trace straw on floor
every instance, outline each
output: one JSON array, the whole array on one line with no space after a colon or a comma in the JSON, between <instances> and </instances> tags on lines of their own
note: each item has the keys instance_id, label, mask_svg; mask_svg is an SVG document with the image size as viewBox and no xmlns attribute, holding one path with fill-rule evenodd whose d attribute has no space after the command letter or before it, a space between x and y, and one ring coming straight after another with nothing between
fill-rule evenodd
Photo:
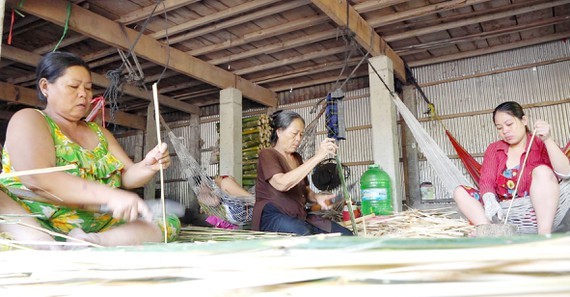
<instances>
[{"instance_id":1,"label":"straw on floor","mask_svg":"<svg viewBox=\"0 0 570 297\"><path fill-rule=\"evenodd\" d=\"M436 208L438 209L423 210L411 209L388 216L379 216L369 215L357 220L357 227L359 231L359 236L374 237L399 238L442 238L465 237L474 232L474 226L470 225L465 219L458 218L458 213L451 208ZM342 222L346 227L352 229L350 222Z\"/></svg>"}]
</instances>

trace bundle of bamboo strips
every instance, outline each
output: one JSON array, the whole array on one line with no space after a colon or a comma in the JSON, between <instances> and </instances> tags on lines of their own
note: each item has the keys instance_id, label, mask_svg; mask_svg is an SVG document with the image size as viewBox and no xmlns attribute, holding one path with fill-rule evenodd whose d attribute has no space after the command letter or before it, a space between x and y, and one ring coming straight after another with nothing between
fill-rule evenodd
<instances>
[{"instance_id":1,"label":"bundle of bamboo strips","mask_svg":"<svg viewBox=\"0 0 570 297\"><path fill-rule=\"evenodd\" d=\"M372 237L405 238L442 238L465 237L472 233L475 227L469 224L465 219L454 218L458 213L450 208L440 208L436 209L424 210L411 209L389 216L366 216L357 220L358 235ZM346 227L351 228L350 222L342 222Z\"/></svg>"},{"instance_id":2,"label":"bundle of bamboo strips","mask_svg":"<svg viewBox=\"0 0 570 297\"><path fill-rule=\"evenodd\" d=\"M242 229L230 230L213 228L192 226L187 226L182 228L177 240L179 242L199 242L222 241L247 240L254 239L273 238L290 237L294 234L288 233L282 233L266 232L247 230Z\"/></svg>"},{"instance_id":3,"label":"bundle of bamboo strips","mask_svg":"<svg viewBox=\"0 0 570 297\"><path fill-rule=\"evenodd\" d=\"M270 143L271 130L269 124L269 119L267 115L264 114L260 115L247 117L242 119L242 162L243 166L242 171L242 184L245 189L254 186L257 175L257 164L258 154L261 149L269 147ZM216 130L219 135L219 122L216 126Z\"/></svg>"},{"instance_id":4,"label":"bundle of bamboo strips","mask_svg":"<svg viewBox=\"0 0 570 297\"><path fill-rule=\"evenodd\" d=\"M263 114L262 115L243 118L242 123L242 165L243 163L242 172L242 183L245 189L253 186L257 177L257 164L258 154L261 149L269 147L270 143L271 130L269 124L269 119L267 115Z\"/></svg>"}]
</instances>

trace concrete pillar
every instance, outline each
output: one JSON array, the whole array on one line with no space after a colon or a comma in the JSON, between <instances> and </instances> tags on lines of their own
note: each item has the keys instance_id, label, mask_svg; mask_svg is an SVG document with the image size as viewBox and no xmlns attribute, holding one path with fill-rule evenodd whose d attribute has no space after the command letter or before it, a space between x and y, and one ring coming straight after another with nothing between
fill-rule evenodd
<instances>
[{"instance_id":1,"label":"concrete pillar","mask_svg":"<svg viewBox=\"0 0 570 297\"><path fill-rule=\"evenodd\" d=\"M242 181L242 94L240 90L233 88L228 88L220 91L220 175L233 175L240 185Z\"/></svg>"},{"instance_id":2,"label":"concrete pillar","mask_svg":"<svg viewBox=\"0 0 570 297\"><path fill-rule=\"evenodd\" d=\"M406 204L409 206L417 209L421 207L420 182L420 173L418 157L418 145L412 133L403 120L402 123L403 138L405 143L404 164L406 187ZM403 100L405 104L412 113L413 115L417 117L417 105L415 89L413 86L405 86L403 89Z\"/></svg>"},{"instance_id":3,"label":"concrete pillar","mask_svg":"<svg viewBox=\"0 0 570 297\"><path fill-rule=\"evenodd\" d=\"M374 163L379 164L384 171L386 171L391 178L392 184L392 195L394 211L398 212L402 210L402 200L400 170L399 138L397 133L396 112L396 108L392 101L390 93L386 88L374 70L375 69L392 91L394 87L393 63L387 56L378 56L370 59L369 60L373 67L369 66L370 104L372 132L372 146Z\"/></svg>"}]
</instances>

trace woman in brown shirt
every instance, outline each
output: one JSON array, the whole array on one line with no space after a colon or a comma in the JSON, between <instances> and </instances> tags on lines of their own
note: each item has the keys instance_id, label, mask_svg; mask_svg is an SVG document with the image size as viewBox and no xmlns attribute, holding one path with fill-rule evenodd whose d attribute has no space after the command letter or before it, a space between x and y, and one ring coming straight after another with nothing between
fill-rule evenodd
<instances>
[{"instance_id":1,"label":"woman in brown shirt","mask_svg":"<svg viewBox=\"0 0 570 297\"><path fill-rule=\"evenodd\" d=\"M318 216L307 213L304 205L308 202L318 203L324 209L328 209L327 201L336 196L331 194L317 194L310 189L307 177L314 167L330 155L335 155L337 148L334 139L327 138L322 141L316 154L305 162L296 151L300 144L304 133L305 123L300 115L292 111L278 111L271 115L271 125L273 129L271 137L272 147L260 151L258 162L258 175L256 185L256 200L253 213L252 228L255 230L292 233L299 235L308 235L322 233L340 233L344 235L352 235L352 232L336 223Z\"/></svg>"}]
</instances>

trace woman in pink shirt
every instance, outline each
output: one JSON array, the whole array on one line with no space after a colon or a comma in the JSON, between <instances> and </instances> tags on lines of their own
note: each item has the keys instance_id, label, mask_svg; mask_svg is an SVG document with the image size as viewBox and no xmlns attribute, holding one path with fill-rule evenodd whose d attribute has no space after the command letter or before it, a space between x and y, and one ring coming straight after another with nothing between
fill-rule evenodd
<instances>
[{"instance_id":1,"label":"woman in pink shirt","mask_svg":"<svg viewBox=\"0 0 570 297\"><path fill-rule=\"evenodd\" d=\"M528 119L524 113L521 105L515 102L505 102L494 108L493 119L501 140L490 144L485 153L481 171L479 190L464 186L457 187L454 193L454 198L461 212L475 225L491 223L493 217L503 218L503 210L498 202L512 198L531 137L531 133L527 127ZM536 131L536 136L532 144L519 186L516 193L517 197L529 196L536 215L539 235L551 233L560 195L559 178L570 178L570 161L551 137L549 124L542 120L536 120L534 127Z\"/></svg>"}]
</instances>

